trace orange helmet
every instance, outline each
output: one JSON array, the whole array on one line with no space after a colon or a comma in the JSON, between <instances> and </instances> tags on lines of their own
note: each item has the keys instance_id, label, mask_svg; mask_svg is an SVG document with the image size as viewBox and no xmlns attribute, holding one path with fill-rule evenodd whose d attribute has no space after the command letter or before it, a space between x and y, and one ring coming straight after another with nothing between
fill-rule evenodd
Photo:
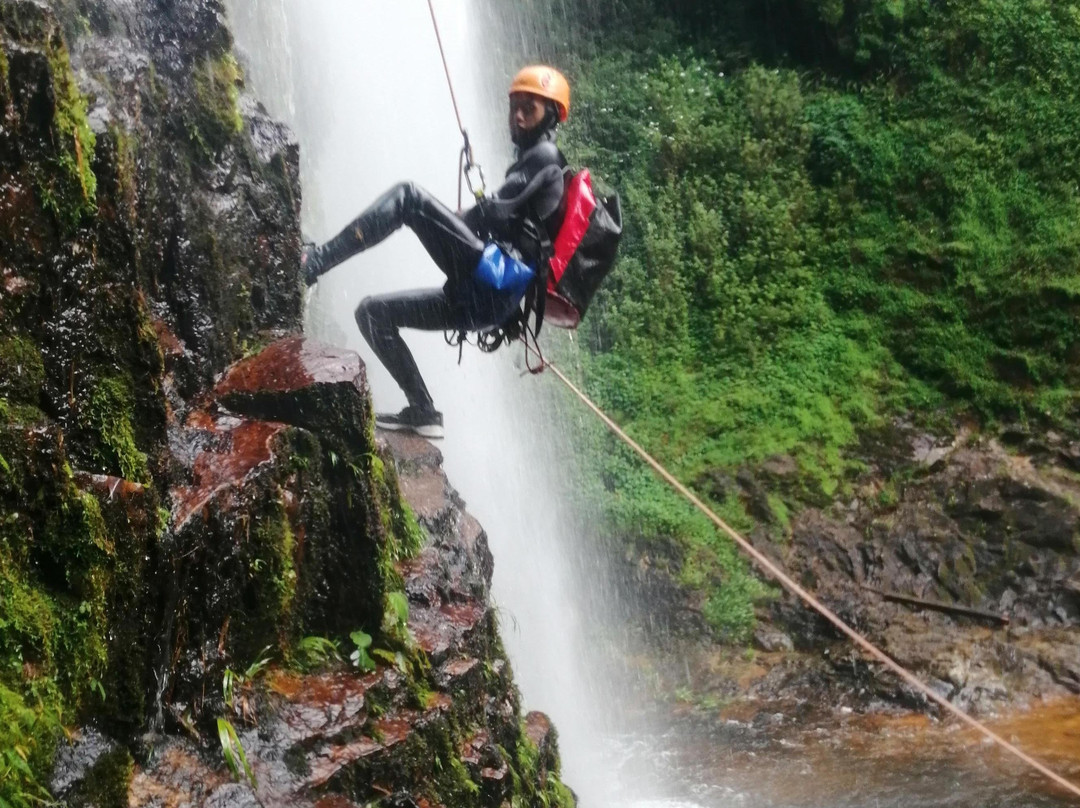
<instances>
[{"instance_id":1,"label":"orange helmet","mask_svg":"<svg viewBox=\"0 0 1080 808\"><path fill-rule=\"evenodd\" d=\"M552 101L556 104L560 122L566 121L569 112L570 100L570 87L568 81L559 71L547 66L527 66L519 71L513 80L510 87L509 93L523 92L530 93Z\"/></svg>"}]
</instances>

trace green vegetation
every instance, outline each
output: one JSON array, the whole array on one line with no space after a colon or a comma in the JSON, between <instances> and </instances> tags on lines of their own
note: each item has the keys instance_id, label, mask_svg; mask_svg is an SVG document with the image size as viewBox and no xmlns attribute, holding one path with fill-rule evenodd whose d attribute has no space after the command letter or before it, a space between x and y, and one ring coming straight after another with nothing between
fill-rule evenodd
<instances>
[{"instance_id":1,"label":"green vegetation","mask_svg":"<svg viewBox=\"0 0 1080 808\"><path fill-rule=\"evenodd\" d=\"M217 724L218 736L224 759L232 775L239 780L242 776L249 782L252 788L257 788L257 780L247 758L246 753L232 723L223 718L217 718Z\"/></svg>"},{"instance_id":2,"label":"green vegetation","mask_svg":"<svg viewBox=\"0 0 1080 808\"><path fill-rule=\"evenodd\" d=\"M69 231L79 224L83 216L90 215L96 211L96 177L92 169L96 139L87 122L87 100L78 89L71 67L67 47L50 42L49 58L55 96L55 111L53 121L53 134L56 146L53 170L39 175L37 184L42 203L46 209L52 212L62 227Z\"/></svg>"},{"instance_id":3,"label":"green vegetation","mask_svg":"<svg viewBox=\"0 0 1080 808\"><path fill-rule=\"evenodd\" d=\"M55 739L59 729L59 718L43 706L29 707L27 700L0 682L0 803L17 808L30 808L48 801L49 795L38 777L51 767Z\"/></svg>"},{"instance_id":4,"label":"green vegetation","mask_svg":"<svg viewBox=\"0 0 1080 808\"><path fill-rule=\"evenodd\" d=\"M8 338L0 338L0 396L25 404L37 404L45 377L45 371L40 350L28 339L16 336Z\"/></svg>"},{"instance_id":5,"label":"green vegetation","mask_svg":"<svg viewBox=\"0 0 1080 808\"><path fill-rule=\"evenodd\" d=\"M195 109L198 117L188 121L188 131L193 142L208 156L212 156L243 130L243 122L238 105L243 78L241 70L231 50L215 58L207 57L196 70L194 76Z\"/></svg>"},{"instance_id":6,"label":"green vegetation","mask_svg":"<svg viewBox=\"0 0 1080 808\"><path fill-rule=\"evenodd\" d=\"M320 669L341 661L340 643L325 637L312 635L302 638L296 645L294 656L295 662L302 671L312 671Z\"/></svg>"},{"instance_id":7,"label":"green vegetation","mask_svg":"<svg viewBox=\"0 0 1080 808\"><path fill-rule=\"evenodd\" d=\"M107 608L116 566L116 551L97 500L75 488L58 445L36 446L34 435L0 430L0 454L6 458L0 481L0 609L0 751L0 768L0 797L11 805L38 804L62 721L74 717L92 699L99 703L109 662L107 643L111 623ZM53 478L52 459L60 458L60 474Z\"/></svg>"},{"instance_id":8,"label":"green vegetation","mask_svg":"<svg viewBox=\"0 0 1080 808\"><path fill-rule=\"evenodd\" d=\"M627 223L619 267L595 303L583 330L582 374L588 391L682 479L694 485L737 526L752 527L744 489L711 483L781 454L794 458L799 471L783 491L769 491L767 529L782 539L794 508L829 502L859 468L848 451L859 433L904 412L934 424L960 412L993 422L1040 419L1067 427L1076 413L1080 335L1080 14L1073 4L1011 0L782 0L776 3L660 4L642 0L592 3L592 15L633 21L597 40L578 28L567 56L577 94L566 150L621 192ZM744 636L759 592L725 544L604 436L591 439L615 527L634 541L674 541L684 561L682 578L708 592L707 618L731 636Z\"/></svg>"},{"instance_id":9,"label":"green vegetation","mask_svg":"<svg viewBox=\"0 0 1080 808\"><path fill-rule=\"evenodd\" d=\"M133 384L126 374L98 379L90 396L89 406L84 414L84 422L98 437L98 458L108 470L126 479L138 482L146 482L149 478L146 455L137 448L133 424L134 403Z\"/></svg>"},{"instance_id":10,"label":"green vegetation","mask_svg":"<svg viewBox=\"0 0 1080 808\"><path fill-rule=\"evenodd\" d=\"M10 96L9 76L10 70L9 60L6 51L2 45L0 45L0 101L6 106L8 100Z\"/></svg>"},{"instance_id":11,"label":"green vegetation","mask_svg":"<svg viewBox=\"0 0 1080 808\"><path fill-rule=\"evenodd\" d=\"M360 630L350 633L350 638L356 648L350 653L350 661L359 671L366 672L374 670L376 666L374 659L367 653L372 644L372 636Z\"/></svg>"},{"instance_id":12,"label":"green vegetation","mask_svg":"<svg viewBox=\"0 0 1080 808\"><path fill-rule=\"evenodd\" d=\"M519 739L515 746L515 755L511 756L503 749L503 755L511 761L511 771L514 787L510 805L514 808L524 808L528 806L541 806L545 808L572 808L576 803L573 794L559 779L560 774L557 756L551 752L542 760L541 750L527 736L525 723L521 723Z\"/></svg>"}]
</instances>

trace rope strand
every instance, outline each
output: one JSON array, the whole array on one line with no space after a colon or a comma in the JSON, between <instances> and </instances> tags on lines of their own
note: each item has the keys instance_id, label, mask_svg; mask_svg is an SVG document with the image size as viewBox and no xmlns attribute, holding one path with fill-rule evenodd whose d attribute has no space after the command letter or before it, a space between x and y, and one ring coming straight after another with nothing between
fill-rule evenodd
<instances>
[{"instance_id":1,"label":"rope strand","mask_svg":"<svg viewBox=\"0 0 1080 808\"><path fill-rule=\"evenodd\" d=\"M433 0L428 0L428 5L445 74L458 127L463 139L463 143L459 160L458 185L458 214L463 211L463 180L468 186L471 194L477 199L481 198L486 189L484 176L482 168L474 159L472 148L468 133L463 124L444 48L440 30L434 8ZM470 173L474 168L478 171L480 184L480 193L475 190Z\"/></svg>"},{"instance_id":2,"label":"rope strand","mask_svg":"<svg viewBox=\"0 0 1080 808\"><path fill-rule=\"evenodd\" d=\"M759 567L819 613L857 645L925 696L998 745L1060 786L1080 797L1080 787L1058 774L1010 743L973 717L936 693L913 674L896 662L798 584L724 521L630 437L551 362L544 362L546 366L621 440L633 450L669 484L706 516L752 558Z\"/></svg>"},{"instance_id":3,"label":"rope strand","mask_svg":"<svg viewBox=\"0 0 1080 808\"><path fill-rule=\"evenodd\" d=\"M429 11L431 16L446 77L457 122L458 127L462 135L467 137L462 121L444 49L440 31L434 9L433 0L428 0Z\"/></svg>"}]
</instances>

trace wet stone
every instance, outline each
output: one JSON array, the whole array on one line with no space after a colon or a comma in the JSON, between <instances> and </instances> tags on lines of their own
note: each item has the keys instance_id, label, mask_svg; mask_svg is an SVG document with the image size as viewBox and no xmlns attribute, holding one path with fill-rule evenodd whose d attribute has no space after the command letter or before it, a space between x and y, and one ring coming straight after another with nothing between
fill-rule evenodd
<instances>
[{"instance_id":1,"label":"wet stone","mask_svg":"<svg viewBox=\"0 0 1080 808\"><path fill-rule=\"evenodd\" d=\"M403 476L412 476L434 468L441 468L443 461L442 453L436 446L427 439L406 432L389 432L379 431L378 439L389 447L398 466L399 474Z\"/></svg>"},{"instance_id":2,"label":"wet stone","mask_svg":"<svg viewBox=\"0 0 1080 808\"><path fill-rule=\"evenodd\" d=\"M172 489L174 529L179 529L195 514L224 492L235 491L247 481L251 473L274 459L273 440L287 427L279 423L241 420L229 417L213 418L204 413L196 413L189 421L192 425L189 440L196 448L191 470L193 484Z\"/></svg>"},{"instance_id":3,"label":"wet stone","mask_svg":"<svg viewBox=\"0 0 1080 808\"><path fill-rule=\"evenodd\" d=\"M558 758L557 737L554 727L547 715L537 711L532 711L525 716L525 735L538 751L538 764L542 778L546 776L546 772L555 772L558 767Z\"/></svg>"},{"instance_id":4,"label":"wet stone","mask_svg":"<svg viewBox=\"0 0 1080 808\"><path fill-rule=\"evenodd\" d=\"M210 794L203 804L202 808L262 808L261 804L253 791L248 786L235 783L231 783L220 787Z\"/></svg>"},{"instance_id":5,"label":"wet stone","mask_svg":"<svg viewBox=\"0 0 1080 808\"><path fill-rule=\"evenodd\" d=\"M361 808L356 804L340 795L330 795L317 800L314 804L312 808Z\"/></svg>"},{"instance_id":6,"label":"wet stone","mask_svg":"<svg viewBox=\"0 0 1080 808\"><path fill-rule=\"evenodd\" d=\"M308 429L317 434L339 434L363 452L371 452L368 426L373 423L363 362L356 353L333 347L298 335L273 343L256 355L231 366L213 391L217 399L230 410L253 417L278 421Z\"/></svg>"},{"instance_id":7,"label":"wet stone","mask_svg":"<svg viewBox=\"0 0 1080 808\"><path fill-rule=\"evenodd\" d=\"M440 474L431 473L421 476L401 476L400 485L403 495L413 508L422 525L430 531L441 534L446 532L453 515L453 504L447 494L445 478Z\"/></svg>"},{"instance_id":8,"label":"wet stone","mask_svg":"<svg viewBox=\"0 0 1080 808\"><path fill-rule=\"evenodd\" d=\"M61 796L65 794L77 783L85 778L89 772L101 758L117 748L116 744L93 729L86 729L81 731L70 741L61 745L57 751L50 786L51 793Z\"/></svg>"}]
</instances>

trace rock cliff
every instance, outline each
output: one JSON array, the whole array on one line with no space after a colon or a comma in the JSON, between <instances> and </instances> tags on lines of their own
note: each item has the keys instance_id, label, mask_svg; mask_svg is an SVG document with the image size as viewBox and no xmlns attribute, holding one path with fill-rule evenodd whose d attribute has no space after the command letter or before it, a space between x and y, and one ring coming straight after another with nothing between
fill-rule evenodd
<instances>
[{"instance_id":1,"label":"rock cliff","mask_svg":"<svg viewBox=\"0 0 1080 808\"><path fill-rule=\"evenodd\" d=\"M54 0L1 0L0 5L0 560L0 803L23 807L55 795L71 805L567 805L573 796L559 781L554 731L539 713L523 718L488 599L492 561L482 531L446 484L437 453L421 442L375 440L363 365L356 355L303 341L300 331L298 146L245 92L221 5L215 0Z\"/></svg>"}]
</instances>

